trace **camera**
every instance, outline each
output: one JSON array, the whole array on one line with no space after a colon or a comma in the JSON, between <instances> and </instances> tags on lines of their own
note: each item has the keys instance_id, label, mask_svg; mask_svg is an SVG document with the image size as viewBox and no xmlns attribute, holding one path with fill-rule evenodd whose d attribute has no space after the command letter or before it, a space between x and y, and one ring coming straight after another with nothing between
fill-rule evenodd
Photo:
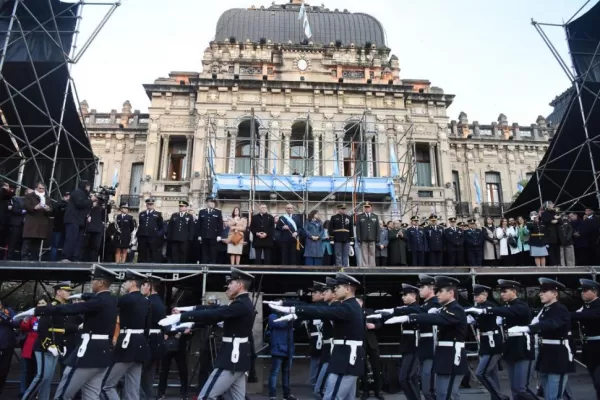
<instances>
[{"instance_id":1,"label":"camera","mask_svg":"<svg viewBox=\"0 0 600 400\"><path fill-rule=\"evenodd\" d=\"M108 203L109 201L110 196L115 196L116 194L116 190L118 186L118 182L114 187L102 186L99 187L96 193L96 198L97 196L98 200L104 203Z\"/></svg>"}]
</instances>

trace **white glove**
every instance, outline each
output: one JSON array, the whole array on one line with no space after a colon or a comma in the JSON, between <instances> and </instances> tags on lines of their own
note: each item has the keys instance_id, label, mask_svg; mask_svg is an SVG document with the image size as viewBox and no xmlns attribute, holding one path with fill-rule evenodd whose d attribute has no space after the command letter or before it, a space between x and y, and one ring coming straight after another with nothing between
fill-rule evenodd
<instances>
[{"instance_id":1,"label":"white glove","mask_svg":"<svg viewBox=\"0 0 600 400\"><path fill-rule=\"evenodd\" d=\"M503 325L503 318L498 316L497 318L496 316L496 324L500 327L504 326Z\"/></svg>"},{"instance_id":2,"label":"white glove","mask_svg":"<svg viewBox=\"0 0 600 400\"><path fill-rule=\"evenodd\" d=\"M576 311L576 312L580 312L583 311L584 307L583 306L577 310Z\"/></svg>"},{"instance_id":3,"label":"white glove","mask_svg":"<svg viewBox=\"0 0 600 400\"><path fill-rule=\"evenodd\" d=\"M85 324L81 323L78 327L78 330L82 330L83 329L83 325Z\"/></svg>"},{"instance_id":4,"label":"white glove","mask_svg":"<svg viewBox=\"0 0 600 400\"><path fill-rule=\"evenodd\" d=\"M472 325L476 323L476 321L471 315L467 315L467 323L471 325Z\"/></svg>"},{"instance_id":5,"label":"white glove","mask_svg":"<svg viewBox=\"0 0 600 400\"><path fill-rule=\"evenodd\" d=\"M195 306L188 306L184 307L177 307L173 309L176 310L181 313L186 312L193 311L195 310Z\"/></svg>"},{"instance_id":6,"label":"white glove","mask_svg":"<svg viewBox=\"0 0 600 400\"><path fill-rule=\"evenodd\" d=\"M263 301L263 304L268 304L270 306L281 306L283 305L283 301L281 300L277 301Z\"/></svg>"},{"instance_id":7,"label":"white glove","mask_svg":"<svg viewBox=\"0 0 600 400\"><path fill-rule=\"evenodd\" d=\"M17 321L29 316L33 316L35 312L35 308L31 308L31 309L22 312L18 314L13 317L13 321Z\"/></svg>"},{"instance_id":8,"label":"white glove","mask_svg":"<svg viewBox=\"0 0 600 400\"><path fill-rule=\"evenodd\" d=\"M219 236L216 238L217 242L220 242L222 238Z\"/></svg>"},{"instance_id":9,"label":"white glove","mask_svg":"<svg viewBox=\"0 0 600 400\"><path fill-rule=\"evenodd\" d=\"M389 320L385 321L385 324L400 324L405 323L409 321L409 316L399 316L388 319Z\"/></svg>"},{"instance_id":10,"label":"white glove","mask_svg":"<svg viewBox=\"0 0 600 400\"><path fill-rule=\"evenodd\" d=\"M274 320L274 322L283 322L296 320L297 318L296 314L288 314L286 315L281 317Z\"/></svg>"},{"instance_id":11,"label":"white glove","mask_svg":"<svg viewBox=\"0 0 600 400\"><path fill-rule=\"evenodd\" d=\"M466 313L470 313L480 315L485 313L485 310L480 308L472 307L465 310Z\"/></svg>"},{"instance_id":12,"label":"white glove","mask_svg":"<svg viewBox=\"0 0 600 400\"><path fill-rule=\"evenodd\" d=\"M78 294L75 294L68 297L68 299L81 299L82 297L82 293Z\"/></svg>"},{"instance_id":13,"label":"white glove","mask_svg":"<svg viewBox=\"0 0 600 400\"><path fill-rule=\"evenodd\" d=\"M534 317L530 323L530 325L534 325L539 323L539 319L536 315L536 317Z\"/></svg>"},{"instance_id":14,"label":"white glove","mask_svg":"<svg viewBox=\"0 0 600 400\"><path fill-rule=\"evenodd\" d=\"M390 309L383 309L375 310L375 313L380 314L392 314L394 313L394 309L392 308L388 308Z\"/></svg>"},{"instance_id":15,"label":"white glove","mask_svg":"<svg viewBox=\"0 0 600 400\"><path fill-rule=\"evenodd\" d=\"M194 323L192 322L186 322L184 323L176 324L172 326L171 331L174 331L182 329L192 329L194 325Z\"/></svg>"},{"instance_id":16,"label":"white glove","mask_svg":"<svg viewBox=\"0 0 600 400\"><path fill-rule=\"evenodd\" d=\"M198 239L198 241L202 242L200 241L202 241L202 237L199 236Z\"/></svg>"},{"instance_id":17,"label":"white glove","mask_svg":"<svg viewBox=\"0 0 600 400\"><path fill-rule=\"evenodd\" d=\"M271 309L287 314L295 314L295 307L282 306L274 305L269 305Z\"/></svg>"},{"instance_id":18,"label":"white glove","mask_svg":"<svg viewBox=\"0 0 600 400\"><path fill-rule=\"evenodd\" d=\"M224 322L222 321L220 322L218 322L217 325L218 326L221 328L223 328L224 324Z\"/></svg>"},{"instance_id":19,"label":"white glove","mask_svg":"<svg viewBox=\"0 0 600 400\"><path fill-rule=\"evenodd\" d=\"M382 318L382 314L378 314L380 313L376 314L369 315L365 318L370 319L380 319Z\"/></svg>"},{"instance_id":20,"label":"white glove","mask_svg":"<svg viewBox=\"0 0 600 400\"><path fill-rule=\"evenodd\" d=\"M515 326L508 329L509 334L510 333L528 333L530 332L530 328L526 326Z\"/></svg>"},{"instance_id":21,"label":"white glove","mask_svg":"<svg viewBox=\"0 0 600 400\"><path fill-rule=\"evenodd\" d=\"M428 310L428 314L437 314L439 313L441 309L439 308L432 308Z\"/></svg>"},{"instance_id":22,"label":"white glove","mask_svg":"<svg viewBox=\"0 0 600 400\"><path fill-rule=\"evenodd\" d=\"M48 348L47 351L55 357L58 357L59 353L59 352L56 346L53 345Z\"/></svg>"},{"instance_id":23,"label":"white glove","mask_svg":"<svg viewBox=\"0 0 600 400\"><path fill-rule=\"evenodd\" d=\"M157 323L161 326L169 326L175 324L179 322L181 317L181 314L172 314L163 319L162 319Z\"/></svg>"}]
</instances>

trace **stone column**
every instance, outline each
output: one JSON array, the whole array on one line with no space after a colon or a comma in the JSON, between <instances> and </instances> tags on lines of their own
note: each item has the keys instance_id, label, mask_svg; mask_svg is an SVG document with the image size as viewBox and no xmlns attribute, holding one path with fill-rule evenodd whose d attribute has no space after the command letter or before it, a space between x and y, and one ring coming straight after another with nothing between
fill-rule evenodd
<instances>
[{"instance_id":1,"label":"stone column","mask_svg":"<svg viewBox=\"0 0 600 400\"><path fill-rule=\"evenodd\" d=\"M335 153L335 149L337 145L334 134L333 123L328 122L324 124L324 131L322 136L323 140L323 149L322 154L323 163L322 176L332 176L334 168Z\"/></svg>"},{"instance_id":2,"label":"stone column","mask_svg":"<svg viewBox=\"0 0 600 400\"><path fill-rule=\"evenodd\" d=\"M373 146L372 144L374 136L375 136L373 132L368 132L365 136L366 144L365 142L366 150L366 159L368 168L367 169L367 177L373 177L373 170L374 172L373 163Z\"/></svg>"},{"instance_id":3,"label":"stone column","mask_svg":"<svg viewBox=\"0 0 600 400\"><path fill-rule=\"evenodd\" d=\"M234 174L235 172L235 153L237 137L237 131L236 131L231 130L229 134L230 138L229 139L229 144L228 167L228 173L230 174Z\"/></svg>"},{"instance_id":4,"label":"stone column","mask_svg":"<svg viewBox=\"0 0 600 400\"><path fill-rule=\"evenodd\" d=\"M268 169L268 160L266 156L266 138L268 131L266 128L260 127L258 132L259 138L259 159L257 171L258 174L265 174Z\"/></svg>"},{"instance_id":5,"label":"stone column","mask_svg":"<svg viewBox=\"0 0 600 400\"><path fill-rule=\"evenodd\" d=\"M186 146L186 166L184 171L184 175L182 180L191 180L192 168L193 155L192 151L193 147L194 139L193 135L187 135L186 137L187 141Z\"/></svg>"},{"instance_id":6,"label":"stone column","mask_svg":"<svg viewBox=\"0 0 600 400\"><path fill-rule=\"evenodd\" d=\"M340 176L344 176L344 144L343 142L345 133L343 129L342 130L338 130L336 131L337 153L337 159L339 174Z\"/></svg>"},{"instance_id":7,"label":"stone column","mask_svg":"<svg viewBox=\"0 0 600 400\"><path fill-rule=\"evenodd\" d=\"M322 174L320 166L320 147L322 135L322 131L313 130L313 168L312 174L306 174L308 175L321 176Z\"/></svg>"},{"instance_id":8,"label":"stone column","mask_svg":"<svg viewBox=\"0 0 600 400\"><path fill-rule=\"evenodd\" d=\"M439 180L439 186L444 186L447 182L451 181L445 177L445 169L444 162L441 150L440 145L438 145L435 150L436 150L436 156L438 161L439 159L439 172L438 176Z\"/></svg>"},{"instance_id":9,"label":"stone column","mask_svg":"<svg viewBox=\"0 0 600 400\"><path fill-rule=\"evenodd\" d=\"M162 145L161 168L161 172L160 179L164 181L168 179L168 171L169 167L168 164L169 148L170 136L168 135L163 135L162 138Z\"/></svg>"},{"instance_id":10,"label":"stone column","mask_svg":"<svg viewBox=\"0 0 600 400\"><path fill-rule=\"evenodd\" d=\"M160 160L158 159L160 149L159 132L159 128L157 123L153 121L150 121L147 138L147 141L144 160L144 175L142 179L144 183L142 186L142 193L149 193L152 187L150 182L149 179L156 179L159 173ZM146 176L151 178L147 179L146 180Z\"/></svg>"},{"instance_id":11,"label":"stone column","mask_svg":"<svg viewBox=\"0 0 600 400\"><path fill-rule=\"evenodd\" d=\"M282 156L281 152L280 131L279 121L271 121L271 128L269 136L269 150L267 154L268 164L267 162L268 168L267 173L272 173L274 169L276 174L281 174L281 165L280 160Z\"/></svg>"},{"instance_id":12,"label":"stone column","mask_svg":"<svg viewBox=\"0 0 600 400\"><path fill-rule=\"evenodd\" d=\"M389 162L389 176L393 178L397 178L395 172L397 169L397 174L401 176L403 175L403 171L401 171L398 163L399 159L398 154L398 150L395 144L395 134L387 134L387 152L389 153L393 151L396 158L396 166L392 165L393 161L390 157Z\"/></svg>"},{"instance_id":13,"label":"stone column","mask_svg":"<svg viewBox=\"0 0 600 400\"><path fill-rule=\"evenodd\" d=\"M431 165L432 185L432 186L436 186L438 185L436 159L435 143L429 143L430 165Z\"/></svg>"},{"instance_id":14,"label":"stone column","mask_svg":"<svg viewBox=\"0 0 600 400\"><path fill-rule=\"evenodd\" d=\"M284 155L283 160L284 158L283 174L286 175L290 175L290 150L291 130L289 131L283 132L284 142L284 147L283 151Z\"/></svg>"}]
</instances>

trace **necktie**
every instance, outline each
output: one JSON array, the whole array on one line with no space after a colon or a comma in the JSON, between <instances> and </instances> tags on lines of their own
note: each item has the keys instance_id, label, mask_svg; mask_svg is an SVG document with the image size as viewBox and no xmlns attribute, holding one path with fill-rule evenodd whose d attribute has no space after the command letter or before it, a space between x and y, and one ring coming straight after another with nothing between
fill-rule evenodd
<instances>
[{"instance_id":1,"label":"necktie","mask_svg":"<svg viewBox=\"0 0 600 400\"><path fill-rule=\"evenodd\" d=\"M185 213L180 213L180 217L183 218L184 214Z\"/></svg>"}]
</instances>

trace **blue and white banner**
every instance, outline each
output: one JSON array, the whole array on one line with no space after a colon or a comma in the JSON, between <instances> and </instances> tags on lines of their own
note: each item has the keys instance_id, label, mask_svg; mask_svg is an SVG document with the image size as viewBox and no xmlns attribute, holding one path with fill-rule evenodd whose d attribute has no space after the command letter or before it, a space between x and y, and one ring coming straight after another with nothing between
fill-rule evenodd
<instances>
[{"instance_id":1,"label":"blue and white banner","mask_svg":"<svg viewBox=\"0 0 600 400\"><path fill-rule=\"evenodd\" d=\"M390 156L391 172L391 176L394 177L399 177L400 175L399 167L398 166L398 162L395 149L395 146L392 142L390 145Z\"/></svg>"},{"instance_id":2,"label":"blue and white banner","mask_svg":"<svg viewBox=\"0 0 600 400\"><path fill-rule=\"evenodd\" d=\"M339 165L338 146L337 141L334 146L334 167L333 176L335 177L339 177L340 175Z\"/></svg>"},{"instance_id":3,"label":"blue and white banner","mask_svg":"<svg viewBox=\"0 0 600 400\"><path fill-rule=\"evenodd\" d=\"M476 192L476 202L478 205L481 204L482 200L482 196L481 187L480 187L478 175L475 172L474 177L474 185Z\"/></svg>"},{"instance_id":4,"label":"blue and white banner","mask_svg":"<svg viewBox=\"0 0 600 400\"><path fill-rule=\"evenodd\" d=\"M115 187L118 183L119 182L118 179L119 169L117 168L119 167L115 168L115 171L113 176L112 187Z\"/></svg>"},{"instance_id":5,"label":"blue and white banner","mask_svg":"<svg viewBox=\"0 0 600 400\"><path fill-rule=\"evenodd\" d=\"M312 37L312 30L311 30L307 15L306 10L304 3L302 3L300 9L298 20L303 20L303 27L306 38L309 39Z\"/></svg>"},{"instance_id":6,"label":"blue and white banner","mask_svg":"<svg viewBox=\"0 0 600 400\"><path fill-rule=\"evenodd\" d=\"M522 184L520 183L523 181L522 172L519 177L519 179L517 183L517 190L518 192L522 192L524 188Z\"/></svg>"}]
</instances>

